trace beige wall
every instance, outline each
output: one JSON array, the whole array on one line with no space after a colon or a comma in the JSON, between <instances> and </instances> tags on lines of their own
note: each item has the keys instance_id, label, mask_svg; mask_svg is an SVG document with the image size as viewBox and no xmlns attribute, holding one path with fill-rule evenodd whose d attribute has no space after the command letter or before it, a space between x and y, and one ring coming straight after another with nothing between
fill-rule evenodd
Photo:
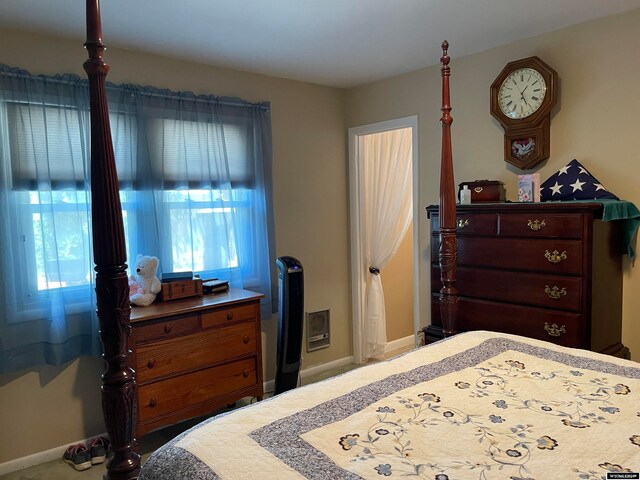
<instances>
[{"instance_id":1,"label":"beige wall","mask_svg":"<svg viewBox=\"0 0 640 480\"><path fill-rule=\"evenodd\" d=\"M385 302L386 326L387 341L389 342L413 335L414 324L413 291L414 286L413 273L413 227L410 226L396 254L381 271Z\"/></svg>"},{"instance_id":2,"label":"beige wall","mask_svg":"<svg viewBox=\"0 0 640 480\"><path fill-rule=\"evenodd\" d=\"M636 143L640 126L640 96L637 91L640 80L640 62L636 61L640 47L640 9L627 13L598 20L521 41L467 57L456 57L455 33L450 36L451 73L452 137L456 182L485 178L501 180L506 184L508 199L514 200L518 171L503 162L503 134L499 124L489 115L489 86L507 62L533 55L538 56L558 71L560 82L559 102L551 114L551 158L537 170L544 179L574 158L578 159L608 188L622 198L640 206L639 167ZM347 127L415 114L419 116L420 194L418 208L437 203L440 149L440 114L441 92L439 67L435 66L347 91ZM623 342L631 349L634 360L640 360L640 324L637 313L640 309L640 274L625 255L624 259L623 318ZM428 296L429 280L427 275L429 244L428 223L422 214L419 225L420 251L420 293ZM425 325L429 323L427 303L423 302L420 315Z\"/></svg>"},{"instance_id":3,"label":"beige wall","mask_svg":"<svg viewBox=\"0 0 640 480\"><path fill-rule=\"evenodd\" d=\"M304 355L304 367L351 356L352 332L350 317L350 293L348 258L348 233L346 137L343 90L183 62L109 47L104 57L112 69L107 80L117 83L128 82L172 89L239 97L251 101L271 101L272 108L274 201L277 255L292 255L302 261L305 271L305 307L307 311L331 309L332 344L330 348ZM104 432L99 392L102 361L91 358L83 358L63 367L42 367L12 375L0 375L0 463ZM34 74L75 73L84 76L82 65L87 56L80 42L0 29L0 63L27 69ZM265 378L269 379L275 376L275 319L263 319L263 345L265 353ZM105 44L109 42L108 29L105 25Z\"/></svg>"}]
</instances>

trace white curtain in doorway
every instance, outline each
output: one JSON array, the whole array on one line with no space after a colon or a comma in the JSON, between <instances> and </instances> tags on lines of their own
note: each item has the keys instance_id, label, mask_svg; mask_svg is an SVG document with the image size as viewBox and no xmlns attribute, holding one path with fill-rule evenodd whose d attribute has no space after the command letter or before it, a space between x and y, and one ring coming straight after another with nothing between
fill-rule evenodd
<instances>
[{"instance_id":1,"label":"white curtain in doorway","mask_svg":"<svg viewBox=\"0 0 640 480\"><path fill-rule=\"evenodd\" d=\"M403 128L359 137L364 180L364 252L369 270L369 281L367 285L364 321L365 333L364 358L376 357L382 354L387 343L385 305L380 271L396 253L412 221L412 128Z\"/></svg>"}]
</instances>

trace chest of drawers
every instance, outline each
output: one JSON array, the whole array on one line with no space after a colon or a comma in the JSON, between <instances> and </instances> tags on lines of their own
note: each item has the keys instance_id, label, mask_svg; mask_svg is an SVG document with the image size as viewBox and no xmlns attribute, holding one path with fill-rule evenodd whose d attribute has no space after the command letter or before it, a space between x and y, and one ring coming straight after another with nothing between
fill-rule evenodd
<instances>
[{"instance_id":1,"label":"chest of drawers","mask_svg":"<svg viewBox=\"0 0 640 480\"><path fill-rule=\"evenodd\" d=\"M247 291L232 289L228 293L154 304L148 307L134 308L131 313L131 364L136 371L137 393L137 413L136 434L138 438L154 429L214 411L244 397L254 396L261 400L263 393L260 314L259 302L262 295Z\"/></svg>"},{"instance_id":2,"label":"chest of drawers","mask_svg":"<svg viewBox=\"0 0 640 480\"><path fill-rule=\"evenodd\" d=\"M514 203L457 206L458 265L456 283L459 295L458 312L459 330L489 330L516 334L549 341L565 346L582 348L628 358L629 351L621 342L622 290L621 250L619 237L620 225L616 222L602 222L602 207L599 203L534 204ZM439 218L437 205L426 208L431 222L431 325L424 330L428 342L442 337L438 295L441 286L438 253Z\"/></svg>"}]
</instances>

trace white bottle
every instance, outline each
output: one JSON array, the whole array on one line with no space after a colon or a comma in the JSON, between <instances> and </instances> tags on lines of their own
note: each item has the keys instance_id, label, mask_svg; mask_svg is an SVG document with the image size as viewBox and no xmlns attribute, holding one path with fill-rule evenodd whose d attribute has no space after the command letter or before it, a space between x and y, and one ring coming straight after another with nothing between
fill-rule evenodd
<instances>
[{"instance_id":1,"label":"white bottle","mask_svg":"<svg viewBox=\"0 0 640 480\"><path fill-rule=\"evenodd\" d=\"M471 192L468 188L468 185L463 185L463 189L460 192L460 204L471 204Z\"/></svg>"}]
</instances>

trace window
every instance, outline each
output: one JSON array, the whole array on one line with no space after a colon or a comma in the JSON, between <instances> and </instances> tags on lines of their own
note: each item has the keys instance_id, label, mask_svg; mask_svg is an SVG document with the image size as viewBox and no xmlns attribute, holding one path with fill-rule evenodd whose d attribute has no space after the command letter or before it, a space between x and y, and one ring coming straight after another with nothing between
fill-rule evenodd
<instances>
[{"instance_id":1,"label":"window","mask_svg":"<svg viewBox=\"0 0 640 480\"><path fill-rule=\"evenodd\" d=\"M158 220L163 226L165 244L161 245L163 271L194 271L206 276L219 276L223 270L243 268L249 283L258 284L257 266L250 261L241 265L238 252L241 244L248 250L254 242L251 223L255 178L254 166L249 160L247 140L251 130L244 120L240 125L222 125L204 122L152 118L145 121L146 129L144 137L149 141L149 169L136 156L139 151L137 121L129 115L111 113L111 120L117 168L122 188L121 200L127 245L131 259L144 248L138 232L139 218L149 215L142 191L150 187L154 192ZM76 118L88 115L77 108L51 105L37 106L22 104L8 104L13 186L29 188L15 193L22 212L27 270L35 274L28 277L30 295L45 290L90 285L92 272L90 210L89 194L86 190L87 165L86 142L83 146L83 128ZM151 179L147 185L138 177L149 170Z\"/></svg>"},{"instance_id":2,"label":"window","mask_svg":"<svg viewBox=\"0 0 640 480\"><path fill-rule=\"evenodd\" d=\"M262 307L265 317L273 312L274 268L273 222L271 200L271 138L269 105L130 85L107 86L114 153L120 184L120 198L130 266L138 253L159 257L161 271L189 271L228 280L232 287L249 288L265 295ZM23 71L0 65L0 216L7 226L0 234L0 270L10 273L0 280L0 370L6 372L43 363L60 364L84 353L96 354L100 349L95 309L91 222L90 159L90 134L87 82L69 74L58 77L32 76Z\"/></svg>"},{"instance_id":3,"label":"window","mask_svg":"<svg viewBox=\"0 0 640 480\"><path fill-rule=\"evenodd\" d=\"M171 243L171 253L165 255L165 267L172 271L192 271L216 278L221 270L242 268L248 273L256 269L246 254L245 261L241 266L238 255L239 242L251 242L251 238L239 238L237 229L252 237L251 228L242 228L242 224L251 221L250 208L254 204L255 186L255 174L248 153L249 125L236 125L169 119L149 120L150 155L152 159L152 174L156 183L163 186L161 200L164 220Z\"/></svg>"},{"instance_id":4,"label":"window","mask_svg":"<svg viewBox=\"0 0 640 480\"><path fill-rule=\"evenodd\" d=\"M92 271L90 208L89 193L87 189L88 173L87 130L85 124L88 118L88 110L63 105L37 104L25 102L7 102L6 106L11 165L11 182L15 203L20 213L22 238L25 247L26 287L27 296L33 300L39 292L53 289L90 286Z\"/></svg>"}]
</instances>

